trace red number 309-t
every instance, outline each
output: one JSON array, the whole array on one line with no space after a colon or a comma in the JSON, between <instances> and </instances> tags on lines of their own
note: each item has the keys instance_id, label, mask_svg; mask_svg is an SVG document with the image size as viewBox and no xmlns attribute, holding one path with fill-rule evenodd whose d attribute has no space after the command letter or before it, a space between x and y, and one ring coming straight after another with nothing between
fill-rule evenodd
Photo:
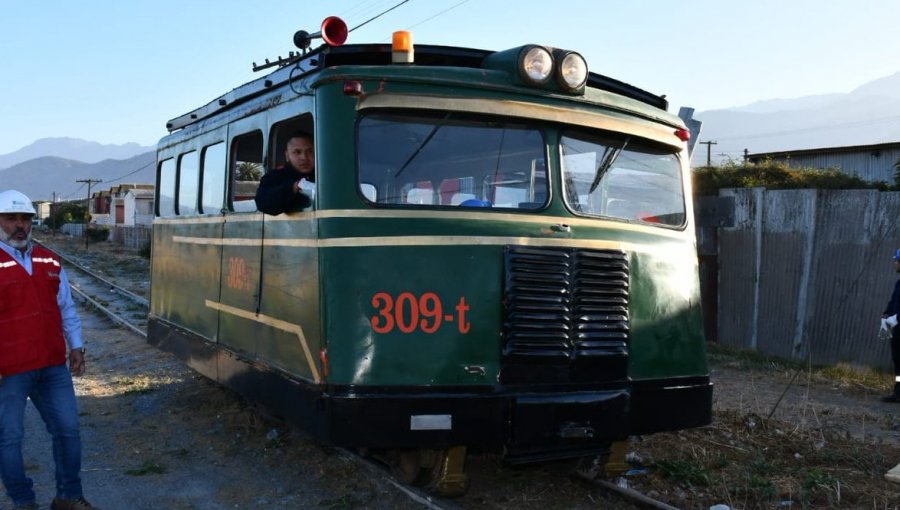
<instances>
[{"instance_id":1,"label":"red number 309-t","mask_svg":"<svg viewBox=\"0 0 900 510\"><path fill-rule=\"evenodd\" d=\"M469 309L464 296L460 298L452 313L445 314L441 300L434 292L426 292L417 298L412 292L401 292L395 297L386 292L377 292L372 296L371 303L378 313L372 316L370 321L375 332L381 334L391 333L395 327L401 332L408 334L418 330L428 334L435 333L445 324L456 322L459 333L464 334L469 332L471 325L466 319L466 313Z\"/></svg>"}]
</instances>

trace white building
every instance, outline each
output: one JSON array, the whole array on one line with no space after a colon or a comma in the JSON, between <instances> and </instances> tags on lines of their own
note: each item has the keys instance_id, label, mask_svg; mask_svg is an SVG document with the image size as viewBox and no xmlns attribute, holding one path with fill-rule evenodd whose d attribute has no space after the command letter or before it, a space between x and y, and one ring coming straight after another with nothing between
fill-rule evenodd
<instances>
[{"instance_id":1,"label":"white building","mask_svg":"<svg viewBox=\"0 0 900 510\"><path fill-rule=\"evenodd\" d=\"M123 212L122 225L129 226L150 226L153 220L154 206L154 189L133 188L126 191L123 200Z\"/></svg>"}]
</instances>

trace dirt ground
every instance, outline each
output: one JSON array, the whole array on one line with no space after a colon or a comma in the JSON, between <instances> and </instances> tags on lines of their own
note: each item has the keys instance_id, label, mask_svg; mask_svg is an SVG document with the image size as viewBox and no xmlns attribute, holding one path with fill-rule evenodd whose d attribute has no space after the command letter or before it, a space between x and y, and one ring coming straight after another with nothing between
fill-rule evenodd
<instances>
[{"instance_id":1,"label":"dirt ground","mask_svg":"<svg viewBox=\"0 0 900 510\"><path fill-rule=\"evenodd\" d=\"M88 344L88 374L77 382L85 442L84 477L87 497L106 510L264 508L283 509L422 508L401 496L389 483L278 422L268 421L234 394L204 379L131 334L83 313ZM713 425L694 430L636 438L629 442L630 472L612 480L648 494L680 509L707 509L718 503L733 509L900 509L900 485L885 481L882 474L900 462L900 405L883 403L878 399L888 385L865 385L824 377L820 371L744 359L741 355L713 350L710 358L715 404ZM548 464L515 469L502 466L496 458L474 454L469 463L473 477L470 491L456 503L467 509L543 509L633 508L573 480L568 464ZM146 261L130 250L103 244L90 248L88 257L97 257L94 270L144 286ZM52 498L52 466L47 438L36 416L30 416L28 460L43 500ZM76 253L81 242L62 239Z\"/></svg>"}]
</instances>

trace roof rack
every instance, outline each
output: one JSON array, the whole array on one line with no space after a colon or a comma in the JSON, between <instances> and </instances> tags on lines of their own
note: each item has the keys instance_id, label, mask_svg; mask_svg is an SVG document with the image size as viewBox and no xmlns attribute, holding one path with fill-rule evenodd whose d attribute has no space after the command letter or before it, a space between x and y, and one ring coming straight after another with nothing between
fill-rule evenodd
<instances>
[{"instance_id":1,"label":"roof rack","mask_svg":"<svg viewBox=\"0 0 900 510\"><path fill-rule=\"evenodd\" d=\"M334 47L323 45L309 53L293 55L284 60L287 64L264 76L240 86L199 108L169 121L166 126L169 132L173 132L258 95L295 77L320 69L342 65L391 65L391 44L354 44ZM416 45L416 66L443 66L481 68L483 59L496 52L477 49L431 45ZM668 102L664 96L659 96L629 84L595 73L589 73L587 86L621 95L650 105L663 110L668 109Z\"/></svg>"}]
</instances>

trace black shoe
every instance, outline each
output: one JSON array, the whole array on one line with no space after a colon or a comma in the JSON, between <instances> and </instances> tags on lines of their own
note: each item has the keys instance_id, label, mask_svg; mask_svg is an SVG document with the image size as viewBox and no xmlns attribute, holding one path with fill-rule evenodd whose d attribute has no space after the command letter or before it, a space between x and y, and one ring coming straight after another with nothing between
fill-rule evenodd
<instances>
[{"instance_id":1,"label":"black shoe","mask_svg":"<svg viewBox=\"0 0 900 510\"><path fill-rule=\"evenodd\" d=\"M891 395L887 395L880 398L883 402L896 403L900 403L900 395L892 394Z\"/></svg>"},{"instance_id":2,"label":"black shoe","mask_svg":"<svg viewBox=\"0 0 900 510\"><path fill-rule=\"evenodd\" d=\"M100 510L100 509L92 505L82 496L78 498L70 500L58 498L54 498L51 504L51 510Z\"/></svg>"}]
</instances>

